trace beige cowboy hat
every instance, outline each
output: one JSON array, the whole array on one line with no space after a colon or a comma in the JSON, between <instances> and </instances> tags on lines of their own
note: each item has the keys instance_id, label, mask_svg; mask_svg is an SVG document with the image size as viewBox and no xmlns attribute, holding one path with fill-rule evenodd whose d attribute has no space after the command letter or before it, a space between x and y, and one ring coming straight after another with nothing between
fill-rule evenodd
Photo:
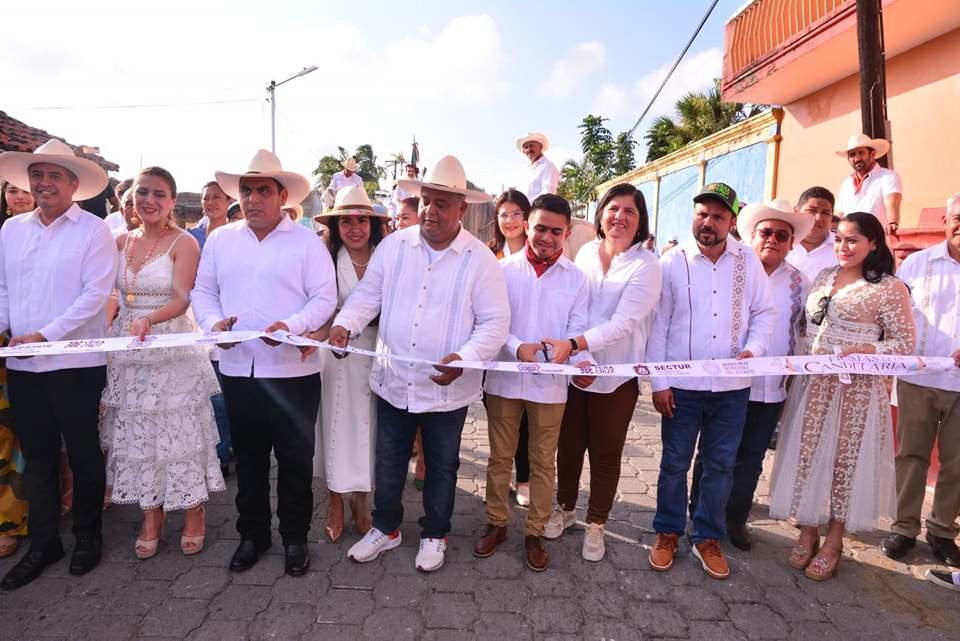
<instances>
[{"instance_id":1,"label":"beige cowboy hat","mask_svg":"<svg viewBox=\"0 0 960 641\"><path fill-rule=\"evenodd\" d=\"M523 145L527 142L531 141L540 143L542 147L542 152L546 152L549 148L550 144L548 139L543 133L528 133L527 135L517 140L516 145L519 151L523 154Z\"/></svg>"},{"instance_id":2,"label":"beige cowboy hat","mask_svg":"<svg viewBox=\"0 0 960 641\"><path fill-rule=\"evenodd\" d=\"M887 140L882 138L872 139L865 134L861 133L852 136L848 139L847 148L834 152L839 156L846 158L850 150L863 147L872 148L875 152L875 157L879 158L885 155L889 150L890 144Z\"/></svg>"},{"instance_id":3,"label":"beige cowboy hat","mask_svg":"<svg viewBox=\"0 0 960 641\"><path fill-rule=\"evenodd\" d=\"M299 221L303 216L303 207L299 204L287 204L281 209L291 215L292 220Z\"/></svg>"},{"instance_id":4,"label":"beige cowboy hat","mask_svg":"<svg viewBox=\"0 0 960 641\"><path fill-rule=\"evenodd\" d=\"M317 223L327 224L331 218L341 216L364 216L386 220L390 220L390 216L378 213L374 208L365 190L354 186L345 186L337 192L334 206L313 218Z\"/></svg>"},{"instance_id":5,"label":"beige cowboy hat","mask_svg":"<svg viewBox=\"0 0 960 641\"><path fill-rule=\"evenodd\" d=\"M8 151L0 154L0 176L21 189L29 190L29 166L38 163L47 163L63 167L78 177L79 185L73 197L74 202L92 198L100 194L107 187L109 179L106 171L95 162L75 155L73 149L58 139L51 139L32 152L20 152Z\"/></svg>"},{"instance_id":6,"label":"beige cowboy hat","mask_svg":"<svg viewBox=\"0 0 960 641\"><path fill-rule=\"evenodd\" d=\"M751 233L760 222L772 219L779 220L788 224L792 227L795 240L799 241L808 235L814 225L814 217L808 214L796 211L787 199L776 199L771 201L767 205L757 204L748 204L741 209L737 219L737 229L741 237L745 240L749 238Z\"/></svg>"},{"instance_id":7,"label":"beige cowboy hat","mask_svg":"<svg viewBox=\"0 0 960 641\"><path fill-rule=\"evenodd\" d=\"M357 161L354 157L350 157L343 161L342 165L344 169L352 172L356 172L359 168L359 165Z\"/></svg>"},{"instance_id":8,"label":"beige cowboy hat","mask_svg":"<svg viewBox=\"0 0 960 641\"><path fill-rule=\"evenodd\" d=\"M222 171L215 171L215 177L222 190L228 195L239 200L240 196L240 180L244 177L261 177L272 178L281 184L289 193L285 204L290 205L300 203L311 191L310 182L304 177L296 173L283 171L281 163L277 156L267 150L259 149L249 163L246 173L233 174Z\"/></svg>"},{"instance_id":9,"label":"beige cowboy hat","mask_svg":"<svg viewBox=\"0 0 960 641\"><path fill-rule=\"evenodd\" d=\"M402 179L398 180L398 186L412 196L420 196L423 188L433 189L463 195L467 203L483 203L492 201L492 197L484 192L468 188L465 172L459 160L449 155L441 158L433 169L430 180L416 180Z\"/></svg>"}]
</instances>

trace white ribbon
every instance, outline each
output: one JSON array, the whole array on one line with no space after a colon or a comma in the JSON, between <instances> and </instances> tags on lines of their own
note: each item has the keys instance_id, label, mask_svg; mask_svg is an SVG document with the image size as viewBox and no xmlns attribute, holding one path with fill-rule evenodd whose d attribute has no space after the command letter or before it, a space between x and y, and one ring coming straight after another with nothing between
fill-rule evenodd
<instances>
[{"instance_id":1,"label":"white ribbon","mask_svg":"<svg viewBox=\"0 0 960 641\"><path fill-rule=\"evenodd\" d=\"M549 363L531 363L492 361L458 361L447 365L462 368L540 374L632 377L636 376L691 377L739 377L824 374L848 374L898 376L939 372L956 369L953 358L941 357L853 354L845 357L829 355L751 358L739 360L733 359L604 365L579 367ZM79 353L106 352L234 343L265 338L296 346L312 346L340 353L344 351L329 344L286 332L232 331L220 332L149 335L142 341L130 336L110 338L20 344L16 346L0 348L0 357L50 356ZM429 365L437 364L429 360L359 349L347 346L346 352L382 359Z\"/></svg>"}]
</instances>

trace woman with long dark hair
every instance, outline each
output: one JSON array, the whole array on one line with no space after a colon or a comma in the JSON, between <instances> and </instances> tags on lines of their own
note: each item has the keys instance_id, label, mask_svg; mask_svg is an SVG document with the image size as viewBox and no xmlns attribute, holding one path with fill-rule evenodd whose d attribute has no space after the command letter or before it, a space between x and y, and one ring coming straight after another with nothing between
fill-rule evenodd
<instances>
[{"instance_id":1,"label":"woman with long dark hair","mask_svg":"<svg viewBox=\"0 0 960 641\"><path fill-rule=\"evenodd\" d=\"M802 531L788 561L792 567L806 571L807 577L820 581L832 578L842 555L844 531L861 531L875 528L879 519L894 513L895 482L891 416L886 388L880 375L803 375L793 384L786 403L771 486L771 517L796 519ZM909 354L914 350L916 333L907 286L894 276L895 263L880 222L870 213L848 213L839 223L834 246L840 265L820 271L807 298L798 355ZM829 526L821 546L819 526Z\"/></svg>"}]
</instances>

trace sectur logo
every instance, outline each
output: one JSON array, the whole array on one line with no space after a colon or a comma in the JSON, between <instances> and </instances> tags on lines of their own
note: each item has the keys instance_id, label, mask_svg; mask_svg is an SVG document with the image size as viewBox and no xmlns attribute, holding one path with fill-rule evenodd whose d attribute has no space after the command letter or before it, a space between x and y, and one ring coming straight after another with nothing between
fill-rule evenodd
<instances>
[{"instance_id":1,"label":"sectur logo","mask_svg":"<svg viewBox=\"0 0 960 641\"><path fill-rule=\"evenodd\" d=\"M727 185L720 183L714 183L705 188L708 190L713 191L724 196L730 196L730 189Z\"/></svg>"}]
</instances>

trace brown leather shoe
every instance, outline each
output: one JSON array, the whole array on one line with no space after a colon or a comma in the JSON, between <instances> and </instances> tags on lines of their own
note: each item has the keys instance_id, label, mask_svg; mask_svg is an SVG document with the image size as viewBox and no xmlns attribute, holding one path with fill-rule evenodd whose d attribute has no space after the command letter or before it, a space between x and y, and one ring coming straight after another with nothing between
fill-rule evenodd
<instances>
[{"instance_id":1,"label":"brown leather shoe","mask_svg":"<svg viewBox=\"0 0 960 641\"><path fill-rule=\"evenodd\" d=\"M669 570L673 563L674 556L679 545L679 536L675 534L657 533L654 545L649 554L648 563L652 569L663 572Z\"/></svg>"},{"instance_id":2,"label":"brown leather shoe","mask_svg":"<svg viewBox=\"0 0 960 641\"><path fill-rule=\"evenodd\" d=\"M546 569L548 564L548 555L543 544L542 537L533 535L525 535L526 563L530 569L538 572Z\"/></svg>"},{"instance_id":3,"label":"brown leather shoe","mask_svg":"<svg viewBox=\"0 0 960 641\"><path fill-rule=\"evenodd\" d=\"M507 538L507 528L504 526L496 526L491 524L487 524L483 535L476 541L474 549L474 556L481 558L485 558L491 556L496 550L497 546Z\"/></svg>"},{"instance_id":4,"label":"brown leather shoe","mask_svg":"<svg viewBox=\"0 0 960 641\"><path fill-rule=\"evenodd\" d=\"M700 561L703 568L706 573L713 578L718 579L726 579L729 575L729 566L722 553L719 540L715 539L708 539L700 543L695 544L693 548L693 554Z\"/></svg>"}]
</instances>

